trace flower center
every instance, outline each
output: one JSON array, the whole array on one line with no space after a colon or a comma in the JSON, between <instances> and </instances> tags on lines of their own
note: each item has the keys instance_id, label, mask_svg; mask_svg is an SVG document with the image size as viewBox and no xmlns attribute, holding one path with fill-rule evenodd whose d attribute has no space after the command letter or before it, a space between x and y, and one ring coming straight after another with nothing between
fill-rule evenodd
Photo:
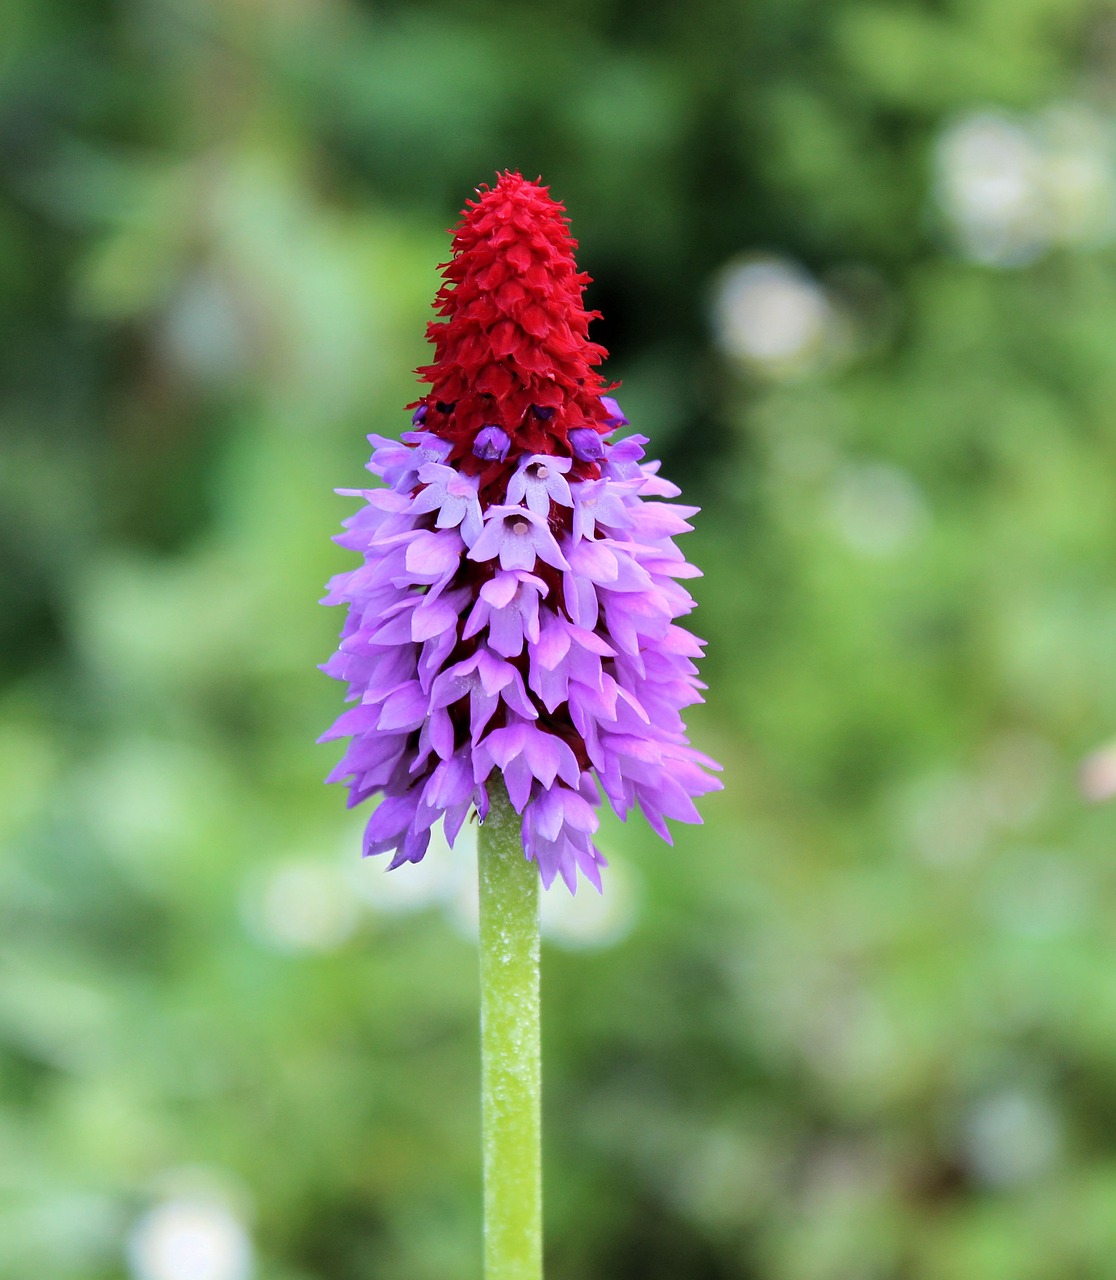
<instances>
[{"instance_id":1,"label":"flower center","mask_svg":"<svg viewBox=\"0 0 1116 1280\"><path fill-rule=\"evenodd\" d=\"M535 465L532 469L536 478L540 480L545 480L549 473L549 468L544 464L540 463Z\"/></svg>"},{"instance_id":2,"label":"flower center","mask_svg":"<svg viewBox=\"0 0 1116 1280\"><path fill-rule=\"evenodd\" d=\"M511 532L517 536L524 536L530 531L530 526L528 522L523 520L515 520L511 526Z\"/></svg>"}]
</instances>

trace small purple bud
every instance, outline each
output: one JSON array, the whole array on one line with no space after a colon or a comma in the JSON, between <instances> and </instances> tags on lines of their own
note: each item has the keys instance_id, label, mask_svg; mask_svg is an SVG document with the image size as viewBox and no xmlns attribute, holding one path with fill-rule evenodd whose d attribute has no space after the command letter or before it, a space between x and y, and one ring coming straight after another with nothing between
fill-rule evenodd
<instances>
[{"instance_id":1,"label":"small purple bud","mask_svg":"<svg viewBox=\"0 0 1116 1280\"><path fill-rule=\"evenodd\" d=\"M595 430L588 428L574 428L568 432L569 443L575 457L582 461L593 462L601 460L604 455L603 443L600 436Z\"/></svg>"},{"instance_id":2,"label":"small purple bud","mask_svg":"<svg viewBox=\"0 0 1116 1280\"><path fill-rule=\"evenodd\" d=\"M609 396L601 396L601 402L609 416L608 420L613 427L620 426L629 425L629 421L623 413L617 401L613 398Z\"/></svg>"},{"instance_id":3,"label":"small purple bud","mask_svg":"<svg viewBox=\"0 0 1116 1280\"><path fill-rule=\"evenodd\" d=\"M553 417L556 411L555 407L551 406L544 406L535 404L531 406L534 413L540 420L548 421Z\"/></svg>"},{"instance_id":4,"label":"small purple bud","mask_svg":"<svg viewBox=\"0 0 1116 1280\"><path fill-rule=\"evenodd\" d=\"M428 405L422 402L415 410L412 419L412 426L420 426L425 420L428 412Z\"/></svg>"},{"instance_id":5,"label":"small purple bud","mask_svg":"<svg viewBox=\"0 0 1116 1280\"><path fill-rule=\"evenodd\" d=\"M473 450L474 455L484 460L489 461L497 460L502 461L506 458L510 445L510 437L500 426L490 424L484 426L478 433L474 441Z\"/></svg>"}]
</instances>

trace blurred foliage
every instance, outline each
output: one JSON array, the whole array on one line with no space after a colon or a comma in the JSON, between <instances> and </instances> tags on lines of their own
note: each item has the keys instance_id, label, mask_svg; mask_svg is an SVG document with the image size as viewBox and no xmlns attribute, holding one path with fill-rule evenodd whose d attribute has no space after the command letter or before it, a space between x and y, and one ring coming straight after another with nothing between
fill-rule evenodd
<instances>
[{"instance_id":1,"label":"blurred foliage","mask_svg":"<svg viewBox=\"0 0 1116 1280\"><path fill-rule=\"evenodd\" d=\"M182 1280L142 1260L161 1203L220 1203L250 1233L260 1280L454 1280L478 1275L480 1257L475 965L455 854L411 888L359 859L359 823L320 782L334 755L312 741L338 710L340 691L317 673L341 621L312 602L345 558L328 540L348 506L331 489L361 483L366 432L403 430L447 226L472 188L504 166L542 174L570 210L626 411L703 513L687 550L705 569L696 629L710 638L710 705L692 715L694 739L726 763L726 792L667 850L637 823L604 832L615 866L605 924L556 927L545 961L548 1273L552 1280L1059 1280L1116 1277L1116 877L1110 812L1081 798L1077 764L1115 733L1116 266L1110 228L987 243L1030 209L1027 139L1067 102L1103 139L1089 172L1111 196L1116 10L1090 0L694 0L687 4L361 4L353 0L9 0L0 10L0 1113L0 1278ZM808 326L810 351L747 294L719 339L713 318L731 271L773 254L778 299ZM976 171L940 174L945 136L976 140ZM1098 799L1116 765L1103 751L1090 765ZM238 1280L229 1251L196 1280ZM1081 165L1056 170L1052 200Z\"/></svg>"}]
</instances>

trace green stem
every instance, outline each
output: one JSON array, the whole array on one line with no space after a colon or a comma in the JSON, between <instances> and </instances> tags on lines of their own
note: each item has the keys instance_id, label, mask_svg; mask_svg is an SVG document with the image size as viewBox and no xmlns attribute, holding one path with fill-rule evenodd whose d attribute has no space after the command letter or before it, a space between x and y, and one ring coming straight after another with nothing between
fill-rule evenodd
<instances>
[{"instance_id":1,"label":"green stem","mask_svg":"<svg viewBox=\"0 0 1116 1280\"><path fill-rule=\"evenodd\" d=\"M541 1280L542 1269L539 979L538 869L524 854L519 822L500 784L490 786L491 806L479 835L480 942L485 1280Z\"/></svg>"}]
</instances>

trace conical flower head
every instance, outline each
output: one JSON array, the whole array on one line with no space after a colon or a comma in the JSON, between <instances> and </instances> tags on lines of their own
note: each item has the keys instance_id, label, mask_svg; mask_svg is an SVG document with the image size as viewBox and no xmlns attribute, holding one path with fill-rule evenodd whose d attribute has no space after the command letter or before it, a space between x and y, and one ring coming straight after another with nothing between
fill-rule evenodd
<instances>
[{"instance_id":1,"label":"conical flower head","mask_svg":"<svg viewBox=\"0 0 1116 1280\"><path fill-rule=\"evenodd\" d=\"M603 858L593 843L602 792L622 819L637 804L660 836L671 839L664 819L700 821L692 798L721 786L708 772L719 767L688 744L680 711L701 699L695 663L702 644L676 622L694 606L679 580L698 576L673 543L697 509L664 503L679 491L658 475L658 463L642 463L644 438L605 439L627 420L595 369L606 353L588 339L589 320L563 211L539 185L506 173L464 213L435 306L444 319L429 326L437 359L418 373L433 389L414 406L413 430L399 442L374 436L370 467L385 487L349 492L365 501L337 541L362 555L363 564L334 578L325 602L349 608L339 648L324 670L349 684L350 707L324 737L352 739L329 781L347 781L351 804L380 793L383 797L365 829L366 854L394 853L391 866L422 859L439 819L451 846L471 810L485 820L490 780L498 773L522 822L523 846L547 885L559 874L573 890L579 871L599 887Z\"/></svg>"},{"instance_id":2,"label":"conical flower head","mask_svg":"<svg viewBox=\"0 0 1116 1280\"><path fill-rule=\"evenodd\" d=\"M569 431L608 431L608 410L600 403L603 380L595 370L608 353L588 337L589 322L599 313L585 311L581 295L590 277L578 271L564 209L538 184L508 173L469 203L454 236L452 260L442 268L446 280L435 299L435 309L445 320L429 324L428 335L436 353L434 362L418 371L432 389L421 403L425 428L454 444L451 460L477 471L473 446L478 434L491 426L505 432L514 453L570 453Z\"/></svg>"}]
</instances>

